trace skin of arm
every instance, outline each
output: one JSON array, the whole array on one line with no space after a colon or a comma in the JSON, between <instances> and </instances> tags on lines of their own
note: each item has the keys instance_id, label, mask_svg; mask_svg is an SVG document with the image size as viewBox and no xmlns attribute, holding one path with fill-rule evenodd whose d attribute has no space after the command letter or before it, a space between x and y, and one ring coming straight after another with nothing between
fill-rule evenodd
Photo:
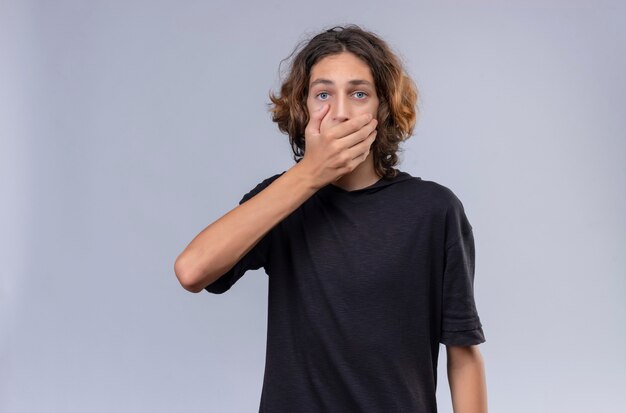
<instances>
[{"instance_id":1,"label":"skin of arm","mask_svg":"<svg viewBox=\"0 0 626 413\"><path fill-rule=\"evenodd\" d=\"M309 171L305 168L303 162L295 165L263 190L247 201L233 209L199 233L176 259L174 270L179 281L186 290L197 294L227 271L259 242L263 236L317 191L320 187L313 180Z\"/></svg>"},{"instance_id":2,"label":"skin of arm","mask_svg":"<svg viewBox=\"0 0 626 413\"><path fill-rule=\"evenodd\" d=\"M454 413L487 413L488 411L486 378L483 358L477 345L471 346L446 346L447 358L447 371Z\"/></svg>"},{"instance_id":3,"label":"skin of arm","mask_svg":"<svg viewBox=\"0 0 626 413\"><path fill-rule=\"evenodd\" d=\"M253 197L233 209L209 225L197 235L177 258L174 265L174 271L181 285L190 292L198 293L230 269L260 241L267 233L295 210L323 186L352 171L365 160L375 136L375 129L377 122L371 115L357 117L328 128L324 133L320 131L320 124L331 107L327 105L314 112L305 132L307 148L304 158Z\"/></svg>"}]
</instances>

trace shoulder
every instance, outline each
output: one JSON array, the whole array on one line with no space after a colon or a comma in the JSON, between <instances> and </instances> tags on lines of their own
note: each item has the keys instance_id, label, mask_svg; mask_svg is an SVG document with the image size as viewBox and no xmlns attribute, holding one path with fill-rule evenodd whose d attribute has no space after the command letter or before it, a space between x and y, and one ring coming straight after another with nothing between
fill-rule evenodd
<instances>
[{"instance_id":1,"label":"shoulder","mask_svg":"<svg viewBox=\"0 0 626 413\"><path fill-rule=\"evenodd\" d=\"M452 209L462 209L463 205L461 201L454 191L449 187L441 183L431 180L427 180L420 177L412 177L403 183L411 192L420 198L420 200L427 202L437 209L446 211Z\"/></svg>"},{"instance_id":2,"label":"shoulder","mask_svg":"<svg viewBox=\"0 0 626 413\"><path fill-rule=\"evenodd\" d=\"M432 196L437 199L438 207L444 222L446 237L445 246L448 248L462 239L468 239L467 236L472 233L473 228L466 214L465 208L462 202L455 192L447 186L436 182L430 181L429 186L430 186Z\"/></svg>"}]
</instances>

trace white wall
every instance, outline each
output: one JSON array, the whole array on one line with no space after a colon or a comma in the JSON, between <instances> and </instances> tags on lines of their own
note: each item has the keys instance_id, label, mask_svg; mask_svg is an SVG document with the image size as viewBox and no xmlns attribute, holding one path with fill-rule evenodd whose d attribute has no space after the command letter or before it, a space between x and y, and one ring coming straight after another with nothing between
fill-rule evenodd
<instances>
[{"instance_id":1,"label":"white wall","mask_svg":"<svg viewBox=\"0 0 626 413\"><path fill-rule=\"evenodd\" d=\"M82 1L5 1L0 2L0 217L0 412L257 412L265 358L267 276L261 271L247 273L232 290L222 296L188 293L179 286L173 271L174 258L201 229L235 206L240 197L260 181L293 165L286 136L280 134L266 112L267 92L278 87L278 64L304 36L336 23L357 23L382 35L404 59L422 94L421 112L415 134L404 147L400 169L450 187L464 203L476 240L476 299L487 340L481 347L486 362L490 412L613 412L626 403L626 307L624 303L626 266L626 141L626 7L618 1L486 1L402 2L356 1L178 2L170 0ZM451 412L442 350L438 394L441 413Z\"/></svg>"}]
</instances>

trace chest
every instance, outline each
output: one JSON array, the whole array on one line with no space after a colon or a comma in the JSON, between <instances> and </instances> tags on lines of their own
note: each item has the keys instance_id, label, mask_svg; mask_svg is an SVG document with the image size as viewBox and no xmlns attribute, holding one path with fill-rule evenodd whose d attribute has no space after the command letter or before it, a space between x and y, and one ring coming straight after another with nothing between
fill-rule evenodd
<instances>
[{"instance_id":1,"label":"chest","mask_svg":"<svg viewBox=\"0 0 626 413\"><path fill-rule=\"evenodd\" d=\"M369 300L379 296L381 305L403 301L421 291L427 294L431 277L436 274L440 253L437 224L426 212L415 209L409 212L396 210L385 205L369 204L348 204L340 205L319 203L302 209L285 223L281 236L280 254L288 255L281 260L284 264L282 270L271 276L284 277L284 284L295 291L299 291L308 296L331 297L342 297L353 306L359 306L360 300Z\"/></svg>"}]
</instances>

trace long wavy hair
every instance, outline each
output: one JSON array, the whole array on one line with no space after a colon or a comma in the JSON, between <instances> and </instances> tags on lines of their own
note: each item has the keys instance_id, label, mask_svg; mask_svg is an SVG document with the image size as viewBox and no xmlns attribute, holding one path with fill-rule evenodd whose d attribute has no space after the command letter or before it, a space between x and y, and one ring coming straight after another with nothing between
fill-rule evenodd
<instances>
[{"instance_id":1,"label":"long wavy hair","mask_svg":"<svg viewBox=\"0 0 626 413\"><path fill-rule=\"evenodd\" d=\"M282 84L279 96L269 91L269 106L273 121L277 123L279 130L288 135L295 161L299 162L304 156L305 146L304 132L309 119L306 102L311 69L318 61L327 56L350 52L364 61L369 67L373 76L377 94L379 98L377 136L371 147L375 169L379 176L390 178L396 176L397 170L393 167L398 164L399 143L411 137L416 122L418 91L413 81L407 74L400 60L393 52L386 42L373 33L365 30L356 25L334 26L316 35L309 40L303 40L283 62L295 54L286 77Z\"/></svg>"}]
</instances>

